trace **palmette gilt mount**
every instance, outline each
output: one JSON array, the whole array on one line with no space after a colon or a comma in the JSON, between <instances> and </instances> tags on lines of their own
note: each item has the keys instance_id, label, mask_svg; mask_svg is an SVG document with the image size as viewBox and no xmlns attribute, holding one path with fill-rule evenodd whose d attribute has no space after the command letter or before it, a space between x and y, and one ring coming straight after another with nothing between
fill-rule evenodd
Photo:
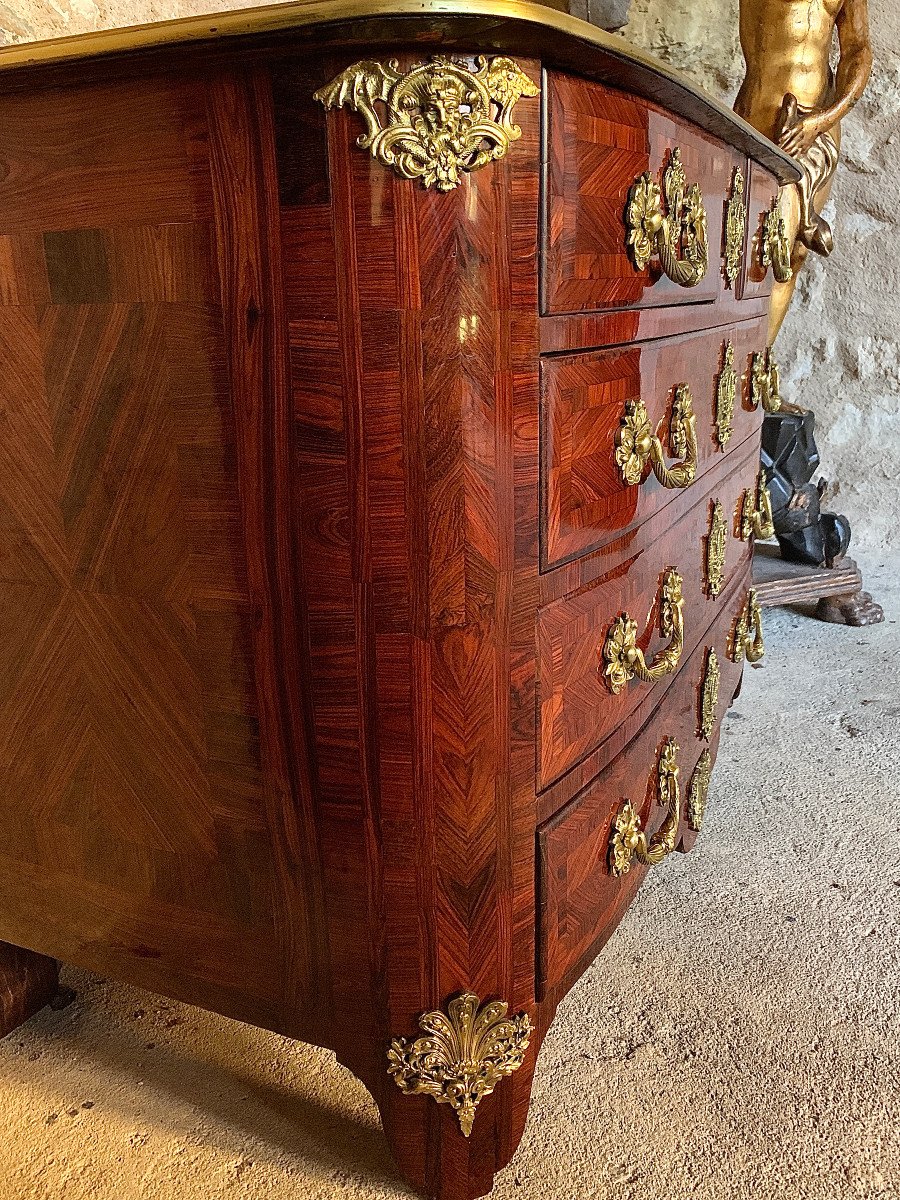
<instances>
[{"instance_id":1,"label":"palmette gilt mount","mask_svg":"<svg viewBox=\"0 0 900 1200\"><path fill-rule=\"evenodd\" d=\"M536 97L540 90L510 57L476 57L474 72L465 62L437 55L429 62L401 72L395 59L384 64L367 60L357 61L313 95L327 109L348 105L362 116L367 128L356 143L402 178L421 181L424 187L447 193L460 185L463 176L505 156L512 142L521 137L521 129L511 121L512 110L521 97ZM375 105L384 105L384 120Z\"/></svg>"},{"instance_id":2,"label":"palmette gilt mount","mask_svg":"<svg viewBox=\"0 0 900 1200\"><path fill-rule=\"evenodd\" d=\"M439 1010L423 1014L418 1022L424 1036L414 1039L394 1038L388 1050L388 1073L405 1094L430 1094L439 1104L450 1104L456 1113L463 1135L468 1138L472 1131L476 1110L482 1099L491 1094L502 1079L516 1071L523 1063L533 1030L529 1016L524 1012L509 1016L507 1003L497 1000L482 1005L477 994L466 992L450 1000L446 1013Z\"/></svg>"}]
</instances>

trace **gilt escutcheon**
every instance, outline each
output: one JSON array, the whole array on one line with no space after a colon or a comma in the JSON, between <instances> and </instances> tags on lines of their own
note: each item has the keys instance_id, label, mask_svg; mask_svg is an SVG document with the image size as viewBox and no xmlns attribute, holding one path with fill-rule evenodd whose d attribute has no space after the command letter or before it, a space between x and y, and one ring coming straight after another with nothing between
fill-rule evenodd
<instances>
[{"instance_id":1,"label":"gilt escutcheon","mask_svg":"<svg viewBox=\"0 0 900 1200\"><path fill-rule=\"evenodd\" d=\"M712 759L709 749L704 749L692 775L688 791L687 812L688 824L692 831L697 832L701 831L706 808L712 771Z\"/></svg>"},{"instance_id":2,"label":"gilt escutcheon","mask_svg":"<svg viewBox=\"0 0 900 1200\"><path fill-rule=\"evenodd\" d=\"M714 730L717 716L721 676L721 670L716 650L710 646L707 651L706 660L700 692L700 709L699 736L709 742Z\"/></svg>"},{"instance_id":3,"label":"gilt escutcheon","mask_svg":"<svg viewBox=\"0 0 900 1200\"><path fill-rule=\"evenodd\" d=\"M742 170L737 168L734 174L731 196L727 205L725 225L725 255L724 266L725 276L729 286L733 287L740 273L746 229L747 213L745 198L745 182Z\"/></svg>"},{"instance_id":4,"label":"gilt escutcheon","mask_svg":"<svg viewBox=\"0 0 900 1200\"><path fill-rule=\"evenodd\" d=\"M521 137L521 129L511 121L512 110L521 97L536 97L540 90L510 57L477 57L475 71L462 61L439 55L430 61L401 72L395 59L384 64L367 60L358 61L313 95L327 109L348 105L361 115L367 130L357 138L357 144L402 178L421 181L423 186L447 193L459 186L464 175L506 156L511 143Z\"/></svg>"},{"instance_id":5,"label":"gilt escutcheon","mask_svg":"<svg viewBox=\"0 0 900 1200\"><path fill-rule=\"evenodd\" d=\"M724 509L720 501L716 500L713 504L705 546L705 570L707 591L710 597L717 597L722 590L725 579L725 566L727 547L727 524Z\"/></svg>"}]
</instances>

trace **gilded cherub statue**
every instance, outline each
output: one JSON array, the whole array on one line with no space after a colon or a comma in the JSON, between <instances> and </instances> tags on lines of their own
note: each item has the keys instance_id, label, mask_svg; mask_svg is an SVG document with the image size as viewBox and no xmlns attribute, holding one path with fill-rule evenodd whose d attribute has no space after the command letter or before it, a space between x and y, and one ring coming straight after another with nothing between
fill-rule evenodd
<instances>
[{"instance_id":1,"label":"gilded cherub statue","mask_svg":"<svg viewBox=\"0 0 900 1200\"><path fill-rule=\"evenodd\" d=\"M800 182L782 189L778 209L784 224L789 260L778 264L770 311L769 346L775 342L793 298L799 274L810 251L829 257L834 245L831 227L823 216L840 156L841 122L863 94L872 70L867 0L740 0L740 38L748 71L734 107L746 120L796 158L803 171ZM815 444L813 414L788 403L780 413L764 418L763 459L773 503L775 529L783 558L813 566L833 567L845 554L850 542L850 524L844 517L820 511L826 484L811 482L820 458ZM820 602L820 616L857 625L882 621L883 612L867 593L862 592L840 604ZM840 52L836 70L831 63L836 31Z\"/></svg>"},{"instance_id":2,"label":"gilded cherub statue","mask_svg":"<svg viewBox=\"0 0 900 1200\"><path fill-rule=\"evenodd\" d=\"M864 93L872 69L867 0L740 0L740 38L748 72L734 106L738 114L796 158L804 171L801 182L782 190L781 208L791 249L792 278L775 286L771 310L769 344L775 341L791 302L799 273L810 250L827 257L833 249L832 231L821 213L828 199L839 158L842 120ZM841 53L836 71L832 69L831 54L836 30Z\"/></svg>"}]
</instances>

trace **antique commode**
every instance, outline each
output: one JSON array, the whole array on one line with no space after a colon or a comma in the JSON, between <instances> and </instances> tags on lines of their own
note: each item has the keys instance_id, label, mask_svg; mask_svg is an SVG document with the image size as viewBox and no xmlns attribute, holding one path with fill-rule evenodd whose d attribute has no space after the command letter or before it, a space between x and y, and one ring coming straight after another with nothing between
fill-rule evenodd
<instances>
[{"instance_id":1,"label":"antique commode","mask_svg":"<svg viewBox=\"0 0 900 1200\"><path fill-rule=\"evenodd\" d=\"M2 411L0 506L0 923L4 1034L53 996L57 958L332 1049L374 1092L399 1166L425 1195L460 1200L485 1194L521 1139L538 1049L559 1001L608 939L649 867L697 839L722 717L763 638L748 575L752 542L769 524L758 468L761 415L778 403L777 368L765 348L769 290L784 247L772 206L780 182L797 178L792 161L678 76L590 26L545 8L496 0L389 0L284 6L0 52L0 336Z\"/></svg>"}]
</instances>

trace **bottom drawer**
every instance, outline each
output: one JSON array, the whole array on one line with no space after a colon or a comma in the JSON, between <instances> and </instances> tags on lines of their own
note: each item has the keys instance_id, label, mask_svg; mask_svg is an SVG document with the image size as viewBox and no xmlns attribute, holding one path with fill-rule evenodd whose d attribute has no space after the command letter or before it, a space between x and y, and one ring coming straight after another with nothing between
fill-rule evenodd
<instances>
[{"instance_id":1,"label":"bottom drawer","mask_svg":"<svg viewBox=\"0 0 900 1200\"><path fill-rule=\"evenodd\" d=\"M702 823L706 789L718 744L721 720L740 684L743 656L734 651L747 627L747 592L740 591L700 643L651 717L628 745L593 782L538 831L538 902L539 994L567 990L595 957L627 909L649 867L628 851L629 833L633 844L640 830L644 833L650 857L662 859L671 848L690 850Z\"/></svg>"}]
</instances>

